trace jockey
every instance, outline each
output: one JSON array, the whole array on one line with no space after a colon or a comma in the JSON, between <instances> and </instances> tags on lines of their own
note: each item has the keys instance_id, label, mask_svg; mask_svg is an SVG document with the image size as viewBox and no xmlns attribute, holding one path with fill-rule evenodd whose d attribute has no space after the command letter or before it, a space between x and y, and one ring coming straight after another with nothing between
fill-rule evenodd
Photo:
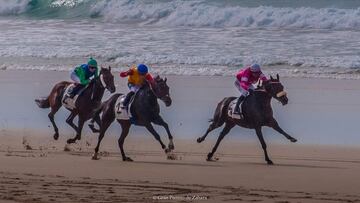
<instances>
[{"instance_id":1,"label":"jockey","mask_svg":"<svg viewBox=\"0 0 360 203\"><path fill-rule=\"evenodd\" d=\"M95 59L91 58L90 58L87 64L84 64L77 67L71 72L70 76L73 81L74 81L75 85L75 86L72 90L69 96L72 98L76 95L76 93L90 83L90 78L93 77L95 78L99 76L98 71L97 61Z\"/></svg>"},{"instance_id":2,"label":"jockey","mask_svg":"<svg viewBox=\"0 0 360 203\"><path fill-rule=\"evenodd\" d=\"M241 102L245 99L245 97L249 95L249 90L253 90L253 88L254 88L252 84L256 83L259 79L263 81L267 81L268 80L261 70L260 65L256 64L252 64L252 65L245 68L241 70L237 73L236 78L235 85L240 92L241 94L237 102L235 107L234 112L235 113L239 114L240 112L239 106Z\"/></svg>"},{"instance_id":3,"label":"jockey","mask_svg":"<svg viewBox=\"0 0 360 203\"><path fill-rule=\"evenodd\" d=\"M139 64L138 66L133 65L128 71L125 71L120 73L120 77L128 77L128 86L130 90L125 99L124 98L123 106L126 108L132 97L140 88L144 85L145 81L149 82L151 86L154 86L155 81L150 73L148 73L148 68L147 66L143 64Z\"/></svg>"}]
</instances>

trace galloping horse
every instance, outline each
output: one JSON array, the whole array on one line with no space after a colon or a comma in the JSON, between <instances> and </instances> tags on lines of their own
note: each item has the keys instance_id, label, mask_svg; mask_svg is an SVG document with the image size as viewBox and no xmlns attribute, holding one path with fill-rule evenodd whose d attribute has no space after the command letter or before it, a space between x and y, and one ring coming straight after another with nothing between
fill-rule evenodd
<instances>
[{"instance_id":1,"label":"galloping horse","mask_svg":"<svg viewBox=\"0 0 360 203\"><path fill-rule=\"evenodd\" d=\"M67 142L69 144L81 139L81 133L84 123L91 118L93 118L94 110L100 106L101 102L105 89L109 90L111 93L115 92L114 78L111 72L111 66L109 69L101 68L99 76L91 81L87 87L78 98L75 103L76 108L72 109L67 108L71 113L66 121L76 132L76 138L68 139ZM62 99L66 90L68 86L72 84L71 82L63 81L56 84L53 88L48 97L44 99L36 99L35 101L37 105L41 108L51 108L51 111L48 116L54 128L55 133L53 136L56 141L59 136L58 128L55 123L54 116L63 104L62 103ZM73 119L78 115L79 116L78 121L78 127L73 123ZM99 119L96 119L97 122L100 122Z\"/></svg>"},{"instance_id":2,"label":"galloping horse","mask_svg":"<svg viewBox=\"0 0 360 203\"><path fill-rule=\"evenodd\" d=\"M272 128L284 136L292 142L298 141L282 130L273 116L273 112L271 106L271 99L274 98L279 101L285 106L288 102L288 98L283 86L280 82L279 75L277 75L277 79L271 78L270 80L263 83L263 87L252 92L245 100L242 106L242 110L244 117L243 119L235 119L229 116L228 115L228 108L231 102L237 98L233 97L225 97L217 106L213 119L209 121L212 122L203 136L198 138L196 142L200 143L204 141L209 132L221 126L225 123L225 126L221 132L213 149L207 156L207 161L213 161L212 157L216 151L220 142L231 129L236 125L247 128L254 129L260 141L265 155L265 159L268 164L273 164L268 155L265 142L261 130L262 126L267 126Z\"/></svg>"},{"instance_id":3,"label":"galloping horse","mask_svg":"<svg viewBox=\"0 0 360 203\"><path fill-rule=\"evenodd\" d=\"M173 138L170 132L168 125L159 114L160 112L160 108L157 99L159 99L163 101L167 107L171 105L172 101L169 92L169 86L166 84L167 80L157 76L155 79L155 86L152 88L146 83L135 95L131 106L129 110L136 120L135 125L147 127L147 129L155 138L160 144L162 148L167 153L174 149ZM110 125L116 118L115 105L118 99L122 94L114 94L113 96L103 103L94 116L97 117L102 112L100 127L100 132L97 145L95 149L95 153L92 158L97 161L98 157L98 153L100 145L106 131ZM125 120L117 119L118 123L121 125L122 131L120 138L118 139L118 143L122 156L123 161L133 161L131 158L126 156L123 147L124 141L129 132L129 130L132 124L129 120ZM168 150L161 140L160 135L156 132L151 123L163 126L166 130L169 139ZM98 132L98 129L95 129L91 123L89 126L94 132Z\"/></svg>"}]
</instances>

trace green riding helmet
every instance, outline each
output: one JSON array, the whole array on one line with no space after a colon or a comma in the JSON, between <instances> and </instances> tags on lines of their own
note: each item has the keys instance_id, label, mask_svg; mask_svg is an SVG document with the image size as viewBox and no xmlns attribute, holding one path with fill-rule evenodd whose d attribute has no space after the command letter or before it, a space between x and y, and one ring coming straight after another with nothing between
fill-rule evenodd
<instances>
[{"instance_id":1,"label":"green riding helmet","mask_svg":"<svg viewBox=\"0 0 360 203\"><path fill-rule=\"evenodd\" d=\"M88 62L87 64L90 66L95 67L97 68L98 66L97 61L91 57Z\"/></svg>"}]
</instances>

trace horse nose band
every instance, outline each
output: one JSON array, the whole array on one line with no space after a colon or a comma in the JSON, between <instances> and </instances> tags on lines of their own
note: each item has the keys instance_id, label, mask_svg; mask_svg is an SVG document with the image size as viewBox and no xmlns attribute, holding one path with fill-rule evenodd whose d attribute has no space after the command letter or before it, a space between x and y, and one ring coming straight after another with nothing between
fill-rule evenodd
<instances>
[{"instance_id":1,"label":"horse nose band","mask_svg":"<svg viewBox=\"0 0 360 203\"><path fill-rule=\"evenodd\" d=\"M283 97L281 96L285 96L288 94L284 91L282 91L276 94L277 99L278 98Z\"/></svg>"}]
</instances>

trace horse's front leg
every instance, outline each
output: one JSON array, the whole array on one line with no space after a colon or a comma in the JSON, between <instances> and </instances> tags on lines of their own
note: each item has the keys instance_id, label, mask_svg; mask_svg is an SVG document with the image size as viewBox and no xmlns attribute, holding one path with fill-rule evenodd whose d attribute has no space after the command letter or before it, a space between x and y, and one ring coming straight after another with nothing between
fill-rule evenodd
<instances>
[{"instance_id":1,"label":"horse's front leg","mask_svg":"<svg viewBox=\"0 0 360 203\"><path fill-rule=\"evenodd\" d=\"M264 139L263 136L261 129L261 127L257 127L256 129L255 127L256 133L260 141L263 151L264 151L265 159L269 165L272 165L273 163L270 159L267 152L267 147Z\"/></svg>"},{"instance_id":2,"label":"horse's front leg","mask_svg":"<svg viewBox=\"0 0 360 203\"><path fill-rule=\"evenodd\" d=\"M156 124L164 127L168 135L169 141L169 142L168 146L169 150L174 150L173 137L171 134L171 132L170 132L168 124L163 120L161 116L158 116L156 120L152 123L155 123Z\"/></svg>"},{"instance_id":3,"label":"horse's front leg","mask_svg":"<svg viewBox=\"0 0 360 203\"><path fill-rule=\"evenodd\" d=\"M292 142L297 142L297 139L294 138L288 134L282 129L280 127L277 121L273 118L270 123L269 126L270 127L272 128L276 131L283 135L289 140Z\"/></svg>"},{"instance_id":4,"label":"horse's front leg","mask_svg":"<svg viewBox=\"0 0 360 203\"><path fill-rule=\"evenodd\" d=\"M81 133L83 128L84 122L85 124L85 119L81 116L79 116L78 123L77 133L75 138L69 139L67 141L68 144L74 143L77 141L75 140L80 140L81 138Z\"/></svg>"},{"instance_id":5,"label":"horse's front leg","mask_svg":"<svg viewBox=\"0 0 360 203\"><path fill-rule=\"evenodd\" d=\"M147 129L155 138L160 144L163 150L164 148L165 150L166 153L170 151L167 149L166 148L166 147L162 141L159 134L156 132L151 123L146 124L145 126Z\"/></svg>"}]
</instances>

